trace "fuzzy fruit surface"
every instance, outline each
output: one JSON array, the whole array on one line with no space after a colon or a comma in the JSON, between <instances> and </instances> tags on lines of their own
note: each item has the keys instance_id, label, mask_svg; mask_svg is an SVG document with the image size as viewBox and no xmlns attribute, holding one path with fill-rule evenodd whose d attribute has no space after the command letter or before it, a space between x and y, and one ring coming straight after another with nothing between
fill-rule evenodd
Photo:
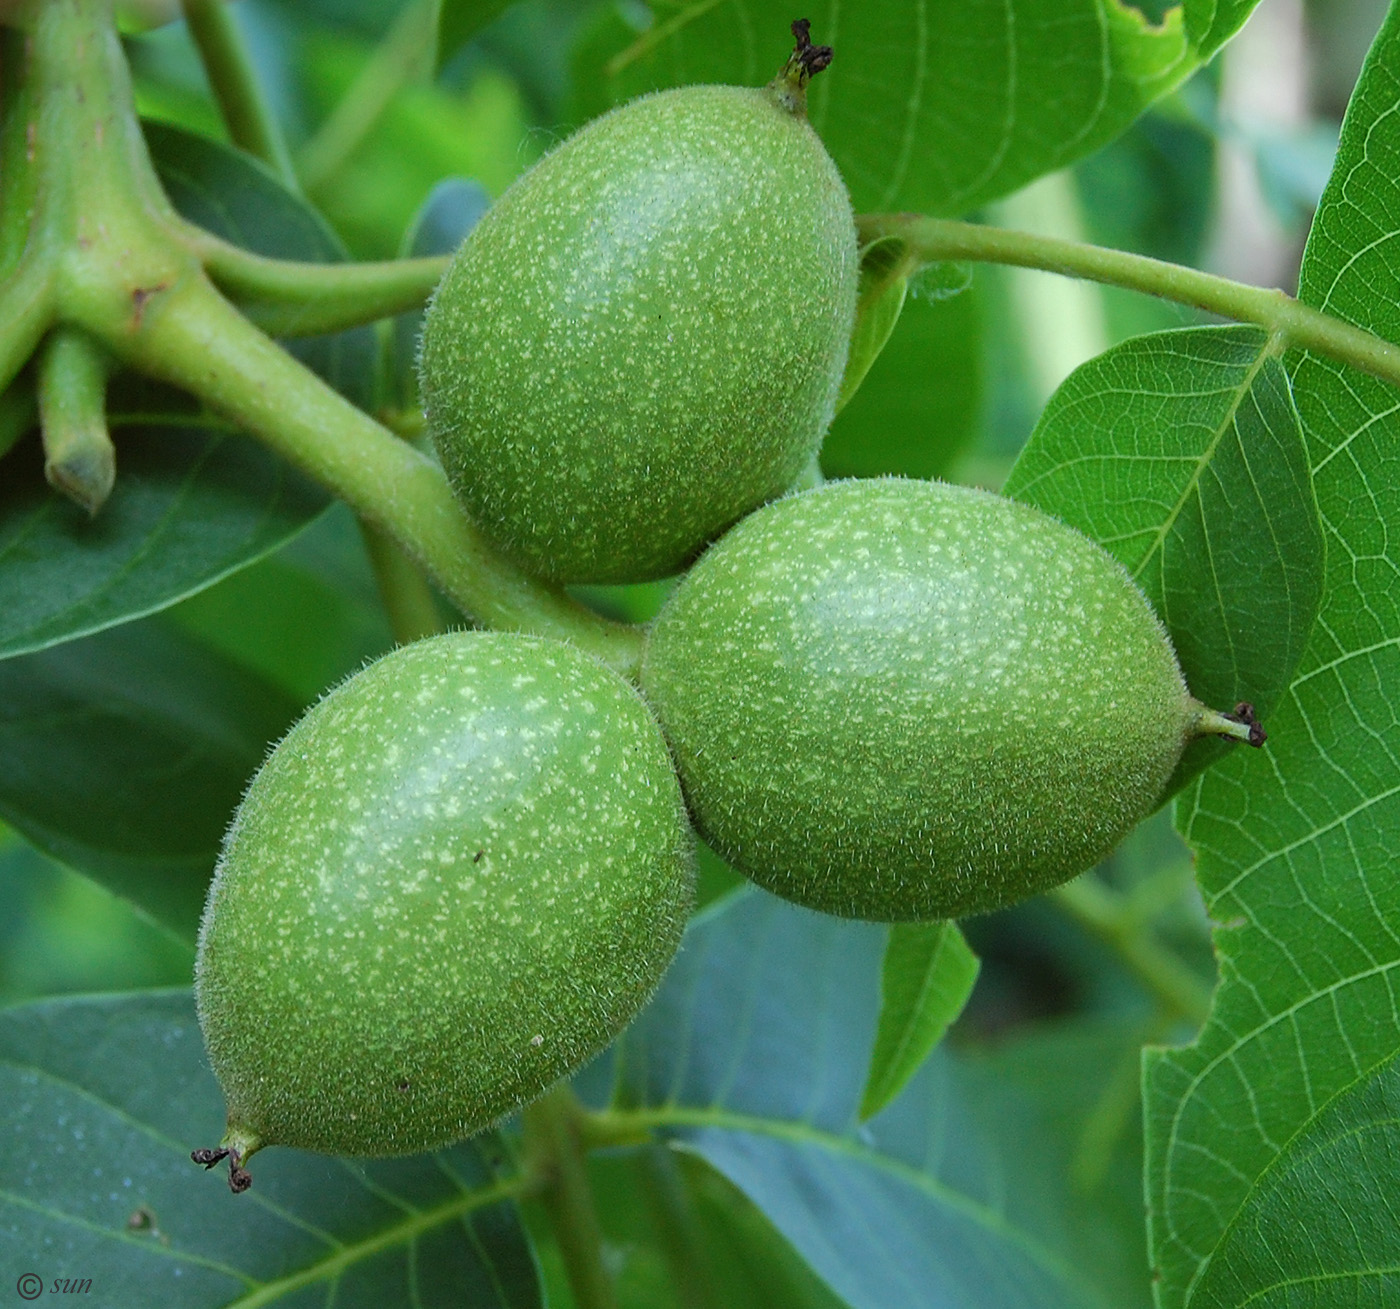
<instances>
[{"instance_id":1,"label":"fuzzy fruit surface","mask_svg":"<svg viewBox=\"0 0 1400 1309\"><path fill-rule=\"evenodd\" d=\"M692 897L692 839L662 735L637 693L619 677L566 645L514 635L469 633L439 637L398 649L344 683L308 712L275 749L253 781L231 827L205 910L196 965L196 998L207 1047L228 1101L229 1138L240 1151L271 1143L364 1156L430 1150L475 1132L535 1096L608 1043L649 997L677 947Z\"/></svg>"},{"instance_id":2,"label":"fuzzy fruit surface","mask_svg":"<svg viewBox=\"0 0 1400 1309\"><path fill-rule=\"evenodd\" d=\"M716 850L760 884L791 900L835 914L888 921L949 917L995 909L1073 877L1103 856L1156 804L1201 710L1190 697L1161 624L1122 566L1089 539L1037 510L976 490L935 483L882 479L838 482L771 504L743 521L702 557L657 618L644 655L642 685L670 740L697 828Z\"/></svg>"},{"instance_id":3,"label":"fuzzy fruit surface","mask_svg":"<svg viewBox=\"0 0 1400 1309\"><path fill-rule=\"evenodd\" d=\"M629 582L671 575L735 519L790 487L814 455L833 415L853 323L859 269L853 216L845 186L811 125L764 90L696 85L643 97L588 124L516 182L471 233L449 267L426 316L420 362L425 411L446 473L469 513L501 549L533 572L564 582Z\"/></svg>"}]
</instances>

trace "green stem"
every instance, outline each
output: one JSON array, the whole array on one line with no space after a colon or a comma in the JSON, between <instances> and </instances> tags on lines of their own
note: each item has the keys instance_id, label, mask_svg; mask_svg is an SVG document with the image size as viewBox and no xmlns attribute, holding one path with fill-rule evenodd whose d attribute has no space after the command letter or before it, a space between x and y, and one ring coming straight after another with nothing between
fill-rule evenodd
<instances>
[{"instance_id":1,"label":"green stem","mask_svg":"<svg viewBox=\"0 0 1400 1309\"><path fill-rule=\"evenodd\" d=\"M386 35L324 123L299 153L297 163L307 191L313 194L326 187L370 132L405 84L428 67L434 52L438 6L430 0L419 0L403 9Z\"/></svg>"},{"instance_id":2,"label":"green stem","mask_svg":"<svg viewBox=\"0 0 1400 1309\"><path fill-rule=\"evenodd\" d=\"M416 564L387 533L372 524L361 520L361 530L365 546L395 641L402 646L438 633L443 626L436 599L431 587Z\"/></svg>"},{"instance_id":3,"label":"green stem","mask_svg":"<svg viewBox=\"0 0 1400 1309\"><path fill-rule=\"evenodd\" d=\"M272 336L302 336L342 330L423 307L448 266L449 256L357 263L323 263L283 260L254 254L191 225L183 226L186 246L201 260L213 281L233 299L248 303L260 326Z\"/></svg>"},{"instance_id":4,"label":"green stem","mask_svg":"<svg viewBox=\"0 0 1400 1309\"><path fill-rule=\"evenodd\" d=\"M174 212L154 172L135 113L125 52L115 29L110 0L44 0L34 8L26 76L38 109L31 144L35 173L35 206L27 250L50 270L53 321L81 325L91 322L95 338L138 331L149 300L197 269L192 255L173 238Z\"/></svg>"},{"instance_id":5,"label":"green stem","mask_svg":"<svg viewBox=\"0 0 1400 1309\"><path fill-rule=\"evenodd\" d=\"M599 618L560 591L532 578L498 555L459 508L440 469L333 390L250 324L200 276L164 289L147 307L140 331L115 333L106 344L135 368L185 389L329 488L365 519L385 530L436 582L453 602L485 625L567 639L627 675L634 675L643 638L638 630Z\"/></svg>"},{"instance_id":6,"label":"green stem","mask_svg":"<svg viewBox=\"0 0 1400 1309\"><path fill-rule=\"evenodd\" d=\"M1126 920L1137 927L1144 927L1178 904L1185 893L1195 886L1195 872L1191 859L1185 855L1137 881L1124 896L1123 908Z\"/></svg>"},{"instance_id":7,"label":"green stem","mask_svg":"<svg viewBox=\"0 0 1400 1309\"><path fill-rule=\"evenodd\" d=\"M426 421L422 409L415 406L404 408L395 408L381 409L377 416L382 423L402 439L416 442L426 434Z\"/></svg>"},{"instance_id":8,"label":"green stem","mask_svg":"<svg viewBox=\"0 0 1400 1309\"><path fill-rule=\"evenodd\" d=\"M32 233L37 175L32 148L37 127L38 111L29 70L30 61L25 36L17 30L0 26L0 179L0 277L10 276L20 263Z\"/></svg>"},{"instance_id":9,"label":"green stem","mask_svg":"<svg viewBox=\"0 0 1400 1309\"><path fill-rule=\"evenodd\" d=\"M6 389L26 363L53 322L55 311L54 281L47 261L32 259L25 262L11 279L0 286L0 391Z\"/></svg>"},{"instance_id":10,"label":"green stem","mask_svg":"<svg viewBox=\"0 0 1400 1309\"><path fill-rule=\"evenodd\" d=\"M34 9L32 76L40 114L36 151L41 170L38 249L53 253L53 316L84 329L121 361L186 391L322 483L403 547L453 602L488 626L532 632L572 642L627 675L634 675L643 639L639 630L608 622L500 557L459 509L439 468L318 379L249 322L210 283L155 177L134 115L128 71L106 0L45 0ZM23 362L15 343L35 335L49 303L43 283L27 281L0 289L0 312L13 300L18 313L0 317L0 355Z\"/></svg>"},{"instance_id":11,"label":"green stem","mask_svg":"<svg viewBox=\"0 0 1400 1309\"><path fill-rule=\"evenodd\" d=\"M105 402L108 367L106 355L89 336L74 328L60 326L44 343L38 366L38 396L46 475L49 484L94 516L110 496L116 473L116 456L106 421Z\"/></svg>"},{"instance_id":12,"label":"green stem","mask_svg":"<svg viewBox=\"0 0 1400 1309\"><path fill-rule=\"evenodd\" d=\"M1077 242L962 222L903 214L862 216L857 222L862 243L884 236L899 236L923 262L955 261L992 262L1048 271L1130 289L1186 304L1241 322L1253 323L1295 347L1308 349L1400 386L1400 348L1364 330L1305 305L1277 289L1259 288L1156 259Z\"/></svg>"},{"instance_id":13,"label":"green stem","mask_svg":"<svg viewBox=\"0 0 1400 1309\"><path fill-rule=\"evenodd\" d=\"M1074 1191L1083 1196L1092 1195L1103 1186L1113 1162L1115 1151L1124 1138L1141 1106L1141 1045L1156 1044L1169 1038L1175 1015L1169 1017L1160 1010L1151 1017L1140 1039L1122 1053L1084 1119L1068 1170L1069 1179Z\"/></svg>"},{"instance_id":14,"label":"green stem","mask_svg":"<svg viewBox=\"0 0 1400 1309\"><path fill-rule=\"evenodd\" d=\"M259 88L251 58L230 6L223 0L181 0L185 16L231 141L268 164L295 190L297 182L283 136Z\"/></svg>"},{"instance_id":15,"label":"green stem","mask_svg":"<svg viewBox=\"0 0 1400 1309\"><path fill-rule=\"evenodd\" d=\"M703 1229L691 1201L674 1152L663 1144L655 1143L640 1155L638 1163L642 1186L663 1255L668 1266L678 1309L706 1309L716 1302L713 1270L707 1257Z\"/></svg>"},{"instance_id":16,"label":"green stem","mask_svg":"<svg viewBox=\"0 0 1400 1309\"><path fill-rule=\"evenodd\" d=\"M1106 886L1090 873L1053 890L1051 899L1072 918L1115 951L1127 967L1170 1010L1199 1025L1205 1022L1211 1005L1211 988L1183 961L1152 938L1136 920L1127 899Z\"/></svg>"},{"instance_id":17,"label":"green stem","mask_svg":"<svg viewBox=\"0 0 1400 1309\"><path fill-rule=\"evenodd\" d=\"M563 1083L522 1111L527 1166L537 1179L538 1197L547 1213L566 1268L577 1309L617 1309L616 1291L601 1258L601 1229L593 1199L579 1127L582 1110L568 1085Z\"/></svg>"}]
</instances>

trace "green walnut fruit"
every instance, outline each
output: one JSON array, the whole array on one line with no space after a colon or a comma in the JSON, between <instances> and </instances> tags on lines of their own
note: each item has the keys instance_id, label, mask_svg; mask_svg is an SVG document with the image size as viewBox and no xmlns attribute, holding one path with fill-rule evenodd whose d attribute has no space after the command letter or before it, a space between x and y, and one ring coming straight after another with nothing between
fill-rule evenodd
<instances>
[{"instance_id":1,"label":"green walnut fruit","mask_svg":"<svg viewBox=\"0 0 1400 1309\"><path fill-rule=\"evenodd\" d=\"M934 483L886 479L835 483L773 503L745 520L708 551L675 591L649 633L642 685L671 743L696 826L715 849L758 883L791 900L834 914L887 921L951 917L998 908L1072 877L1104 856L1158 801L1187 741L1204 730L1249 737L1252 712L1240 706L1241 722L1210 713L1190 697L1161 623L1123 568L1094 542L1037 510L976 490Z\"/></svg>"},{"instance_id":2,"label":"green walnut fruit","mask_svg":"<svg viewBox=\"0 0 1400 1309\"><path fill-rule=\"evenodd\" d=\"M646 96L593 121L538 163L507 191L461 246L433 299L425 321L420 361L424 408L444 469L467 512L498 548L532 572L559 582L633 582L670 575L744 513L787 490L812 459L833 416L854 320L858 265L854 220L844 183L801 109L801 96L783 80L766 89L698 85Z\"/></svg>"},{"instance_id":3,"label":"green walnut fruit","mask_svg":"<svg viewBox=\"0 0 1400 1309\"><path fill-rule=\"evenodd\" d=\"M567 645L515 635L474 633L439 637L399 649L348 680L309 711L274 750L252 782L230 829L204 914L196 964L196 1000L209 1054L228 1101L228 1131L220 1150L195 1152L200 1163L232 1155L231 1183L243 1189L248 1155L269 1143L362 1156L431 1150L477 1131L534 1097L608 1043L648 999L677 947L692 899L692 837L664 740L639 695L617 675Z\"/></svg>"}]
</instances>

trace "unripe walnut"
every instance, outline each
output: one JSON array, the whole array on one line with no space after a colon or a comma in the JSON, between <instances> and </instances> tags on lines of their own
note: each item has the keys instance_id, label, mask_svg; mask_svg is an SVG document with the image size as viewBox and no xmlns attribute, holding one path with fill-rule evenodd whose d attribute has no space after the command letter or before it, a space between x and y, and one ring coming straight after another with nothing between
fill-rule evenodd
<instances>
[{"instance_id":1,"label":"unripe walnut","mask_svg":"<svg viewBox=\"0 0 1400 1309\"><path fill-rule=\"evenodd\" d=\"M662 735L637 693L619 676L565 644L515 635L471 633L439 637L398 649L333 690L292 729L255 776L230 830L205 910L197 957L196 1000L210 1056L226 1095L235 1184L251 1151L272 1143L356 1155L404 1154L436 1148L479 1130L536 1096L609 1042L650 996L678 944L692 898L692 837Z\"/></svg>"},{"instance_id":2,"label":"unripe walnut","mask_svg":"<svg viewBox=\"0 0 1400 1309\"><path fill-rule=\"evenodd\" d=\"M653 625L643 662L642 685L672 745L696 827L717 851L761 885L800 903L832 913L887 921L949 917L995 909L1067 880L1102 858L1158 801L1188 739L1204 730L1250 737L1249 711L1238 721L1207 711L1190 696L1162 625L1123 567L1087 537L1034 509L975 489L883 478L835 483L773 503L746 519L707 552L679 586Z\"/></svg>"},{"instance_id":3,"label":"unripe walnut","mask_svg":"<svg viewBox=\"0 0 1400 1309\"><path fill-rule=\"evenodd\" d=\"M813 458L834 412L854 318L858 265L854 222L846 188L792 91L779 84L765 89L697 85L643 97L588 124L519 179L465 239L426 314L420 364L425 411L444 469L469 514L499 548L534 573L562 582L632 582L673 574L738 517L789 488Z\"/></svg>"}]
</instances>

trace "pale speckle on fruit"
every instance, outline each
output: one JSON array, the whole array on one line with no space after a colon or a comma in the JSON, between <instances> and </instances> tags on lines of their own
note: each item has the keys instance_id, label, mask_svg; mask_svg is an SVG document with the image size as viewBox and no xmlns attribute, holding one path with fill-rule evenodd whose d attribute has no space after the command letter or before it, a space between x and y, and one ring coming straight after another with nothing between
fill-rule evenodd
<instances>
[{"instance_id":1,"label":"pale speckle on fruit","mask_svg":"<svg viewBox=\"0 0 1400 1309\"><path fill-rule=\"evenodd\" d=\"M196 994L211 1058L228 1098L230 1124L269 1142L351 1154L405 1153L433 1148L478 1130L537 1094L607 1043L650 994L679 941L692 894L690 836L666 748L643 703L624 681L568 646L520 636L472 632L415 643L372 665L323 699L273 752L251 786L230 831L201 927ZM581 780L583 757L601 767L606 781ZM516 685L524 669L534 695L524 699ZM529 1039L545 1029L554 1035L546 1048Z\"/></svg>"},{"instance_id":2,"label":"pale speckle on fruit","mask_svg":"<svg viewBox=\"0 0 1400 1309\"><path fill-rule=\"evenodd\" d=\"M533 570L563 581L633 581L676 572L700 546L749 509L785 490L809 462L834 412L854 315L857 263L854 223L844 185L811 127L755 89L703 86L646 96L586 126L512 187L466 241L434 298L425 326L421 362L425 410L446 470L469 512L499 545Z\"/></svg>"},{"instance_id":3,"label":"pale speckle on fruit","mask_svg":"<svg viewBox=\"0 0 1400 1309\"><path fill-rule=\"evenodd\" d=\"M888 920L953 916L998 907L1075 875L1103 855L1155 804L1192 729L1195 712L1164 631L1144 598L1115 560L1080 534L1034 510L966 487L882 479L837 483L778 502L745 520L704 556L673 595L652 629L643 663L642 686L668 733L697 826L718 851L771 890L828 912Z\"/></svg>"}]
</instances>

